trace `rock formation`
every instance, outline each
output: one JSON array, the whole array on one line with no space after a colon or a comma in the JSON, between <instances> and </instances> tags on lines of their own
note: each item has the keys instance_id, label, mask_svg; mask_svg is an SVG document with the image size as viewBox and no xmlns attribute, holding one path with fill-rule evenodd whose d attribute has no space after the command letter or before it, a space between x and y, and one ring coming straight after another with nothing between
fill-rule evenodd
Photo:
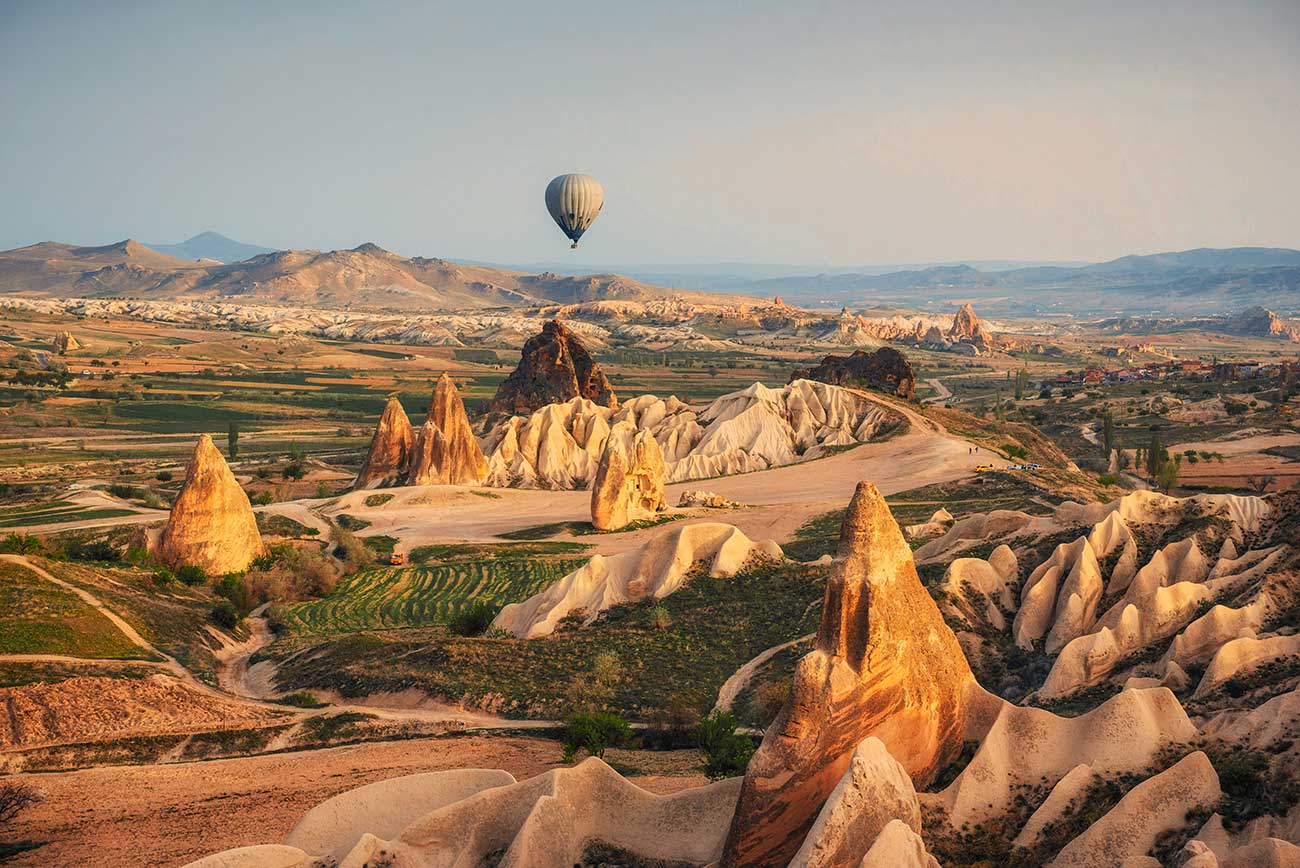
<instances>
[{"instance_id":1,"label":"rock formation","mask_svg":"<svg viewBox=\"0 0 1300 868\"><path fill-rule=\"evenodd\" d=\"M506 774L472 770L444 772L437 781L386 781L331 800L310 812L283 844L238 848L191 863L185 868L294 868L320 864L356 866L400 865L404 868L447 868L493 864L505 868L564 868L583 863L588 846L603 843L648 864L705 865L718 859L739 783L735 778L669 795L655 795L635 786L596 757L572 767L555 769L523 781L497 780ZM428 801L428 810L407 821L420 805L405 802L411 796ZM375 804L388 806L395 818L374 810Z\"/></svg>"},{"instance_id":2,"label":"rock formation","mask_svg":"<svg viewBox=\"0 0 1300 868\"><path fill-rule=\"evenodd\" d=\"M592 486L591 508L592 524L598 530L606 531L619 529L635 521L652 518L666 508L664 489L665 468L662 451L653 435L647 430L637 431L630 422L622 422L611 428Z\"/></svg>"},{"instance_id":3,"label":"rock formation","mask_svg":"<svg viewBox=\"0 0 1300 868\"><path fill-rule=\"evenodd\" d=\"M432 485L437 484L480 485L488 475L488 464L474 435L458 391L450 376L443 372L436 384L425 423L418 432L413 431L405 412L396 398L390 398L380 419L366 459L353 487L359 489L395 485Z\"/></svg>"},{"instance_id":4,"label":"rock formation","mask_svg":"<svg viewBox=\"0 0 1300 868\"><path fill-rule=\"evenodd\" d=\"M955 341L962 341L970 343L982 348L988 347L992 342L992 337L978 318L970 304L966 303L962 306L954 317L952 326L947 333L947 337Z\"/></svg>"},{"instance_id":5,"label":"rock formation","mask_svg":"<svg viewBox=\"0 0 1300 868\"><path fill-rule=\"evenodd\" d=\"M676 527L670 526L637 549L609 556L595 555L584 565L523 602L505 606L491 624L523 639L550 634L561 620L572 613L582 611L588 624L611 606L650 598L659 600L680 589L694 564L703 561L709 562L709 576L728 577L740 571L752 557L783 558L781 548L774 541L755 542L734 526L720 523L701 523Z\"/></svg>"},{"instance_id":6,"label":"rock formation","mask_svg":"<svg viewBox=\"0 0 1300 868\"><path fill-rule=\"evenodd\" d=\"M399 484L404 481L408 473L415 436L408 417L399 400L394 397L388 399L371 442L367 455L353 485L355 489L371 488Z\"/></svg>"},{"instance_id":7,"label":"rock formation","mask_svg":"<svg viewBox=\"0 0 1300 868\"><path fill-rule=\"evenodd\" d=\"M785 865L794 856L812 823L851 762L858 745L870 735L879 738L916 784L923 787L961 748L968 724L968 705L980 692L959 644L918 577L911 553L881 494L869 482L860 482L842 523L838 565L827 586L815 650L798 662L790 698L770 728L749 766L722 864L731 868Z\"/></svg>"},{"instance_id":8,"label":"rock formation","mask_svg":"<svg viewBox=\"0 0 1300 868\"><path fill-rule=\"evenodd\" d=\"M491 405L491 411L512 414L528 414L548 404L566 402L576 397L588 399L600 406L617 407L616 396L605 374L573 332L556 320L546 322L541 333L525 342L518 366L500 385Z\"/></svg>"},{"instance_id":9,"label":"rock formation","mask_svg":"<svg viewBox=\"0 0 1300 868\"><path fill-rule=\"evenodd\" d=\"M487 462L471 428L462 400L454 383L448 374L443 373L436 384L425 424L417 438L407 481L410 485L440 484L471 485L482 484L488 473Z\"/></svg>"},{"instance_id":10,"label":"rock formation","mask_svg":"<svg viewBox=\"0 0 1300 868\"><path fill-rule=\"evenodd\" d=\"M63 355L70 351L78 349L82 346L77 339L68 331L64 330L57 333L53 340L53 348L55 353L59 355Z\"/></svg>"},{"instance_id":11,"label":"rock formation","mask_svg":"<svg viewBox=\"0 0 1300 868\"><path fill-rule=\"evenodd\" d=\"M1237 314L1227 317L1222 329L1229 334L1259 337L1270 337L1293 341L1300 341L1300 324L1282 319L1269 309L1258 305L1246 309Z\"/></svg>"},{"instance_id":12,"label":"rock formation","mask_svg":"<svg viewBox=\"0 0 1300 868\"><path fill-rule=\"evenodd\" d=\"M209 435L203 434L199 439L188 467L186 478L171 508L170 515L158 540L158 557L173 567L188 565L199 567L212 576L245 570L263 551L263 545L249 500Z\"/></svg>"},{"instance_id":13,"label":"rock formation","mask_svg":"<svg viewBox=\"0 0 1300 868\"><path fill-rule=\"evenodd\" d=\"M581 398L546 406L528 416L515 416L495 427L484 439L489 458L488 484L503 487L585 489L594 477L610 428L625 421L652 433L662 449L669 483L756 471L823 456L830 448L868 442L907 423L892 407L858 391L802 379L776 390L757 384L719 398L702 411L693 410L673 396L665 400L645 394L612 409Z\"/></svg>"},{"instance_id":14,"label":"rock formation","mask_svg":"<svg viewBox=\"0 0 1300 868\"><path fill-rule=\"evenodd\" d=\"M911 400L915 399L915 377L911 364L903 353L891 347L883 347L871 353L859 349L848 356L828 355L814 368L793 371L790 382L801 379L813 380L839 386L867 388Z\"/></svg>"},{"instance_id":15,"label":"rock formation","mask_svg":"<svg viewBox=\"0 0 1300 868\"><path fill-rule=\"evenodd\" d=\"M718 493L705 490L686 490L681 493L677 505L684 508L697 507L716 509L735 509L742 508L743 504L729 499Z\"/></svg>"}]
</instances>

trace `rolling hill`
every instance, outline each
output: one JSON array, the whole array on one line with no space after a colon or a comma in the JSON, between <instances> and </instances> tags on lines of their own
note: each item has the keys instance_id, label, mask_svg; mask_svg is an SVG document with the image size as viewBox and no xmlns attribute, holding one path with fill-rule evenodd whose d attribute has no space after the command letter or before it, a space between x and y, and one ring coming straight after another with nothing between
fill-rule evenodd
<instances>
[{"instance_id":1,"label":"rolling hill","mask_svg":"<svg viewBox=\"0 0 1300 868\"><path fill-rule=\"evenodd\" d=\"M529 274L483 266L461 265L444 259L402 256L369 243L344 251L289 250L265 253L232 263L198 262L172 257L133 240L100 247L84 247L48 242L0 253L0 293L67 298L126 297L153 300L204 300L335 308L357 308L420 312L522 307L607 300L644 301L678 295L674 290L653 286L614 274L566 276L553 273Z\"/></svg>"}]
</instances>

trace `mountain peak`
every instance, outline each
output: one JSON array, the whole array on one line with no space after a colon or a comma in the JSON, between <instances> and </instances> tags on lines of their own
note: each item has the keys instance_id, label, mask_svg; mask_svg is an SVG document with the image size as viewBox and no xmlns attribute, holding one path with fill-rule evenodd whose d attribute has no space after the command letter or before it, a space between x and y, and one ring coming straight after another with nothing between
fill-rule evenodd
<instances>
[{"instance_id":1,"label":"mountain peak","mask_svg":"<svg viewBox=\"0 0 1300 868\"><path fill-rule=\"evenodd\" d=\"M366 242L356 247L352 248L352 252L371 255L389 256L394 254L389 251L372 242Z\"/></svg>"}]
</instances>

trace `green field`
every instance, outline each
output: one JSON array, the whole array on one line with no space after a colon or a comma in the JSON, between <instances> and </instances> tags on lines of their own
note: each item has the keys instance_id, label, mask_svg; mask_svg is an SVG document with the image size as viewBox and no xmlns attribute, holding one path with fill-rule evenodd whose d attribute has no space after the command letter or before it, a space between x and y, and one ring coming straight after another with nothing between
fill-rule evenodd
<instances>
[{"instance_id":1,"label":"green field","mask_svg":"<svg viewBox=\"0 0 1300 868\"><path fill-rule=\"evenodd\" d=\"M66 501L52 501L54 502L30 504L0 510L0 528L7 528L55 524L104 518L115 518L136 514L133 510L112 507L90 508L77 506Z\"/></svg>"},{"instance_id":2,"label":"green field","mask_svg":"<svg viewBox=\"0 0 1300 868\"><path fill-rule=\"evenodd\" d=\"M17 564L0 561L0 654L58 654L88 658L145 658L148 654L127 639L115 625L93 608L71 593Z\"/></svg>"},{"instance_id":3,"label":"green field","mask_svg":"<svg viewBox=\"0 0 1300 868\"><path fill-rule=\"evenodd\" d=\"M289 629L298 634L332 634L379 628L412 627L445 624L469 602L482 601L497 606L526 599L585 562L580 559L505 559L462 561L435 566L367 570L344 579L329 596L319 600L286 605L282 620Z\"/></svg>"}]
</instances>

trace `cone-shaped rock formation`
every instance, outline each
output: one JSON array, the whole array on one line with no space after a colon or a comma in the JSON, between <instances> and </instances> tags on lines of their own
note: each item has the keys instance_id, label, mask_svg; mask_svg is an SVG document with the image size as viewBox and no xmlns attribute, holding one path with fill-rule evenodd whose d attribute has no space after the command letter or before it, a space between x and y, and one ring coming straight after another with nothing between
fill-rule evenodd
<instances>
[{"instance_id":1,"label":"cone-shaped rock formation","mask_svg":"<svg viewBox=\"0 0 1300 868\"><path fill-rule=\"evenodd\" d=\"M198 440L183 484L172 506L169 518L159 538L159 557L173 567L184 565L198 566L211 575L242 571L264 550L250 501L209 436L203 433Z\"/></svg>"},{"instance_id":2,"label":"cone-shaped rock formation","mask_svg":"<svg viewBox=\"0 0 1300 868\"><path fill-rule=\"evenodd\" d=\"M80 343L70 332L65 330L57 333L53 341L53 349L57 354L62 355L70 351L78 349L82 346Z\"/></svg>"},{"instance_id":3,"label":"cone-shaped rock formation","mask_svg":"<svg viewBox=\"0 0 1300 868\"><path fill-rule=\"evenodd\" d=\"M474 435L460 395L451 377L444 372L436 384L425 424L415 432L397 398L390 399L381 417L365 463L354 484L356 489L395 485L430 485L439 484L472 485L482 484L488 473L488 464Z\"/></svg>"},{"instance_id":4,"label":"cone-shaped rock formation","mask_svg":"<svg viewBox=\"0 0 1300 868\"><path fill-rule=\"evenodd\" d=\"M519 365L500 385L491 406L492 411L513 414L528 414L548 404L565 402L577 397L589 399L601 406L617 407L617 400L611 385L602 370L575 335L558 321L552 320L545 324L541 333L529 339L524 345Z\"/></svg>"},{"instance_id":5,"label":"cone-shaped rock formation","mask_svg":"<svg viewBox=\"0 0 1300 868\"><path fill-rule=\"evenodd\" d=\"M636 431L630 422L622 422L615 425L608 438L593 483L591 505L592 525L599 530L616 530L634 521L652 518L666 507L664 487L665 465L662 451L653 434L647 430Z\"/></svg>"},{"instance_id":6,"label":"cone-shaped rock formation","mask_svg":"<svg viewBox=\"0 0 1300 868\"><path fill-rule=\"evenodd\" d=\"M967 725L967 702L981 694L957 640L919 580L910 550L881 495L871 483L860 482L842 524L838 565L827 586L816 649L798 663L790 697L749 765L722 865L729 867L788 865L825 802L851 762L855 749L869 735L880 739L920 788L960 751Z\"/></svg>"},{"instance_id":7,"label":"cone-shaped rock formation","mask_svg":"<svg viewBox=\"0 0 1300 868\"><path fill-rule=\"evenodd\" d=\"M381 416L367 455L353 487L359 489L398 484L405 481L411 459L414 443L414 432L400 401L390 397Z\"/></svg>"}]
</instances>

